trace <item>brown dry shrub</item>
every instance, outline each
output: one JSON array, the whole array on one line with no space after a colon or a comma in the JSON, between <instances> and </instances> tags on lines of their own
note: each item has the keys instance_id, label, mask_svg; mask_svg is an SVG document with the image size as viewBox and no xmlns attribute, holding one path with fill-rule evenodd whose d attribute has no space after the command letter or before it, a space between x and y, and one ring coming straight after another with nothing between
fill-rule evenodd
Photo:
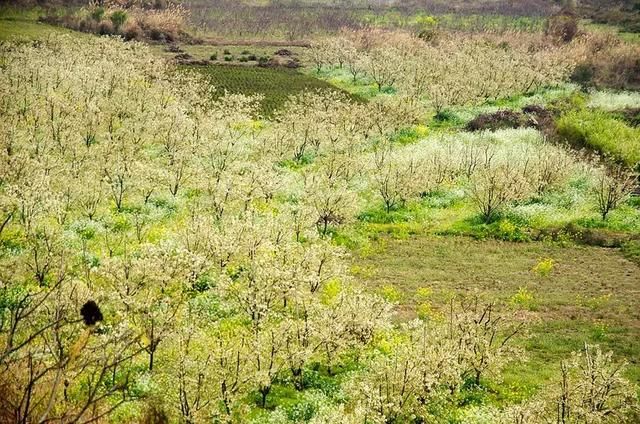
<instances>
[{"instance_id":1,"label":"brown dry shrub","mask_svg":"<svg viewBox=\"0 0 640 424\"><path fill-rule=\"evenodd\" d=\"M130 12L135 18L146 36L152 39L162 41L173 41L178 39L185 31L188 19L188 15L187 10L180 6L172 5L165 9L159 10L151 10L135 9Z\"/></svg>"},{"instance_id":2,"label":"brown dry shrub","mask_svg":"<svg viewBox=\"0 0 640 424\"><path fill-rule=\"evenodd\" d=\"M529 127L534 126L534 121L523 113L509 110L501 110L496 112L479 115L467 124L466 129L469 131L482 131L486 130L493 131L503 129Z\"/></svg>"},{"instance_id":3,"label":"brown dry shrub","mask_svg":"<svg viewBox=\"0 0 640 424\"><path fill-rule=\"evenodd\" d=\"M130 20L124 24L124 25L121 29L122 36L127 40L137 40L142 39L143 33L136 20Z\"/></svg>"},{"instance_id":4,"label":"brown dry shrub","mask_svg":"<svg viewBox=\"0 0 640 424\"><path fill-rule=\"evenodd\" d=\"M579 29L579 17L571 11L565 9L559 13L549 17L546 23L545 33L550 36L560 40L566 43L570 42L578 35Z\"/></svg>"},{"instance_id":5,"label":"brown dry shrub","mask_svg":"<svg viewBox=\"0 0 640 424\"><path fill-rule=\"evenodd\" d=\"M115 30L114 26L112 22L108 20L103 20L98 23L97 32L98 34L103 35L111 35L116 33Z\"/></svg>"},{"instance_id":6,"label":"brown dry shrub","mask_svg":"<svg viewBox=\"0 0 640 424\"><path fill-rule=\"evenodd\" d=\"M623 41L619 37L611 33L602 32L589 34L582 38L576 51L582 50L582 59L572 75L572 80L588 87L620 89L640 89L640 45Z\"/></svg>"}]
</instances>

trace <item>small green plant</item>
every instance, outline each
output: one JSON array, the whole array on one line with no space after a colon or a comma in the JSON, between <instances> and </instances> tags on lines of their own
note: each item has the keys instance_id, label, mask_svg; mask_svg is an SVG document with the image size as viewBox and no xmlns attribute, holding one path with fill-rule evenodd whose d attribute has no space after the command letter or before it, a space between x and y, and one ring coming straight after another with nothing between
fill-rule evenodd
<instances>
[{"instance_id":1,"label":"small green plant","mask_svg":"<svg viewBox=\"0 0 640 424\"><path fill-rule=\"evenodd\" d=\"M226 55L230 55L231 54L230 50L226 49L225 48L223 52L225 56Z\"/></svg>"},{"instance_id":2,"label":"small green plant","mask_svg":"<svg viewBox=\"0 0 640 424\"><path fill-rule=\"evenodd\" d=\"M229 62L233 61L234 57L233 59L233 56L224 56L224 60L225 62Z\"/></svg>"},{"instance_id":3,"label":"small green plant","mask_svg":"<svg viewBox=\"0 0 640 424\"><path fill-rule=\"evenodd\" d=\"M386 284L379 289L379 294L386 300L392 303L398 303L402 298L402 294L394 285Z\"/></svg>"},{"instance_id":4,"label":"small green plant","mask_svg":"<svg viewBox=\"0 0 640 424\"><path fill-rule=\"evenodd\" d=\"M432 289L428 287L420 287L416 292L416 300L419 302L417 306L416 311L418 318L422 319L426 319L430 317L433 317L435 313L432 307L430 300L432 293Z\"/></svg>"},{"instance_id":5,"label":"small green plant","mask_svg":"<svg viewBox=\"0 0 640 424\"><path fill-rule=\"evenodd\" d=\"M610 293L590 298L584 301L584 306L590 309L595 311L600 310L606 307L610 304L611 297Z\"/></svg>"},{"instance_id":6,"label":"small green plant","mask_svg":"<svg viewBox=\"0 0 640 424\"><path fill-rule=\"evenodd\" d=\"M513 295L510 299L510 303L515 306L521 307L530 310L535 307L535 299L534 294L525 287L520 287L517 293Z\"/></svg>"},{"instance_id":7,"label":"small green plant","mask_svg":"<svg viewBox=\"0 0 640 424\"><path fill-rule=\"evenodd\" d=\"M93 18L96 22L100 22L103 18L105 13L105 9L102 7L96 7L91 14L92 20Z\"/></svg>"},{"instance_id":8,"label":"small green plant","mask_svg":"<svg viewBox=\"0 0 640 424\"><path fill-rule=\"evenodd\" d=\"M210 56L210 60L215 61L216 61L218 57L217 54L218 53L215 53Z\"/></svg>"},{"instance_id":9,"label":"small green plant","mask_svg":"<svg viewBox=\"0 0 640 424\"><path fill-rule=\"evenodd\" d=\"M554 271L556 263L553 259L549 258L545 258L539 262L533 267L532 271L541 277L547 277Z\"/></svg>"},{"instance_id":10,"label":"small green plant","mask_svg":"<svg viewBox=\"0 0 640 424\"><path fill-rule=\"evenodd\" d=\"M124 10L119 10L114 12L110 15L110 19L115 29L117 32L126 21L127 19L127 14Z\"/></svg>"}]
</instances>

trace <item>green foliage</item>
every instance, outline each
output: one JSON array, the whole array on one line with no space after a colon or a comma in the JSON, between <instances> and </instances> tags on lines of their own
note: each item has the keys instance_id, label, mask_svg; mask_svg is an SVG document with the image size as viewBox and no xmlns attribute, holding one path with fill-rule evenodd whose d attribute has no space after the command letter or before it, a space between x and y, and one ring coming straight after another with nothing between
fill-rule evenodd
<instances>
[{"instance_id":1,"label":"green foliage","mask_svg":"<svg viewBox=\"0 0 640 424\"><path fill-rule=\"evenodd\" d=\"M591 148L605 155L610 155L631 167L636 167L640 162L640 129L631 127L603 112L583 109L566 113L557 120L558 133L572 144Z\"/></svg>"},{"instance_id":2,"label":"green foliage","mask_svg":"<svg viewBox=\"0 0 640 424\"><path fill-rule=\"evenodd\" d=\"M513 295L510 299L511 304L520 308L524 308L528 310L535 310L537 305L534 294L525 287L519 287L517 293Z\"/></svg>"},{"instance_id":3,"label":"green foliage","mask_svg":"<svg viewBox=\"0 0 640 424\"><path fill-rule=\"evenodd\" d=\"M116 11L112 13L110 17L111 21L112 24L116 31L118 31L127 20L128 16L127 14L128 13L123 10L116 10Z\"/></svg>"},{"instance_id":4,"label":"green foliage","mask_svg":"<svg viewBox=\"0 0 640 424\"><path fill-rule=\"evenodd\" d=\"M91 13L91 17L97 22L100 22L103 18L105 14L105 10L104 7L98 6L100 7L96 7ZM112 23L113 21L113 15L112 17Z\"/></svg>"},{"instance_id":5,"label":"green foliage","mask_svg":"<svg viewBox=\"0 0 640 424\"><path fill-rule=\"evenodd\" d=\"M422 125L418 125L410 128L404 128L399 131L391 136L392 141L402 145L410 144L425 137L428 133L428 128Z\"/></svg>"},{"instance_id":6,"label":"green foliage","mask_svg":"<svg viewBox=\"0 0 640 424\"><path fill-rule=\"evenodd\" d=\"M550 258L545 258L537 263L535 267L531 270L535 273L541 277L549 277L553 271L555 267L555 261Z\"/></svg>"},{"instance_id":7,"label":"green foliage","mask_svg":"<svg viewBox=\"0 0 640 424\"><path fill-rule=\"evenodd\" d=\"M526 242L532 240L530 229L525 225L506 218L497 219L490 223L486 223L478 216L455 223L448 229L439 232L442 234L463 235L470 236L478 240L493 239L515 242Z\"/></svg>"}]
</instances>

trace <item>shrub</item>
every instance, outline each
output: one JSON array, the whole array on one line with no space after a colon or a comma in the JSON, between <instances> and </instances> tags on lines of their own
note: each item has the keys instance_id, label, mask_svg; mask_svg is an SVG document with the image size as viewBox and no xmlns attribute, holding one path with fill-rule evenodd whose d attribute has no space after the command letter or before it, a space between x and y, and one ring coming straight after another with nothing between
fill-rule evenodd
<instances>
[{"instance_id":1,"label":"shrub","mask_svg":"<svg viewBox=\"0 0 640 424\"><path fill-rule=\"evenodd\" d=\"M231 54L230 50L226 49L224 49L223 52L224 55L229 55Z\"/></svg>"},{"instance_id":2,"label":"shrub","mask_svg":"<svg viewBox=\"0 0 640 424\"><path fill-rule=\"evenodd\" d=\"M243 55L247 55L251 54L251 52L247 50L244 50L240 53Z\"/></svg>"},{"instance_id":3,"label":"shrub","mask_svg":"<svg viewBox=\"0 0 640 424\"><path fill-rule=\"evenodd\" d=\"M74 21L70 19L65 18L63 22L63 26L70 28L74 28L78 30L83 32L94 33L98 33L99 23L92 19L83 19Z\"/></svg>"},{"instance_id":4,"label":"shrub","mask_svg":"<svg viewBox=\"0 0 640 424\"><path fill-rule=\"evenodd\" d=\"M257 60L257 56L253 54L251 54L247 57L249 61L255 61Z\"/></svg>"},{"instance_id":5,"label":"shrub","mask_svg":"<svg viewBox=\"0 0 640 424\"><path fill-rule=\"evenodd\" d=\"M238 61L243 63L248 62L248 59L244 56L243 56L238 59Z\"/></svg>"},{"instance_id":6,"label":"shrub","mask_svg":"<svg viewBox=\"0 0 640 424\"><path fill-rule=\"evenodd\" d=\"M217 53L215 53L210 56L210 60L214 61L217 60L218 56L217 57Z\"/></svg>"},{"instance_id":7,"label":"shrub","mask_svg":"<svg viewBox=\"0 0 640 424\"><path fill-rule=\"evenodd\" d=\"M101 35L109 35L114 34L114 27L111 21L102 21L98 24L98 28L97 32Z\"/></svg>"},{"instance_id":8,"label":"shrub","mask_svg":"<svg viewBox=\"0 0 640 424\"><path fill-rule=\"evenodd\" d=\"M584 48L582 55L587 59L581 61L573 74L572 79L585 85L600 88L627 89L640 89L640 45L622 41L616 34L599 33L586 36L580 45Z\"/></svg>"},{"instance_id":9,"label":"shrub","mask_svg":"<svg viewBox=\"0 0 640 424\"><path fill-rule=\"evenodd\" d=\"M105 13L105 9L102 7L98 7L92 11L91 16L96 22L98 22L102 21L103 18Z\"/></svg>"},{"instance_id":10,"label":"shrub","mask_svg":"<svg viewBox=\"0 0 640 424\"><path fill-rule=\"evenodd\" d=\"M143 32L135 21L128 21L122 29L122 34L125 40L138 40L142 38Z\"/></svg>"},{"instance_id":11,"label":"shrub","mask_svg":"<svg viewBox=\"0 0 640 424\"><path fill-rule=\"evenodd\" d=\"M515 306L524 308L530 310L535 309L535 298L534 294L525 287L520 287L517 293L513 295L510 299L510 303Z\"/></svg>"},{"instance_id":12,"label":"shrub","mask_svg":"<svg viewBox=\"0 0 640 424\"><path fill-rule=\"evenodd\" d=\"M111 14L110 19L113 25L116 32L120 29L123 24L124 24L128 17L126 12L122 10L117 10Z\"/></svg>"},{"instance_id":13,"label":"shrub","mask_svg":"<svg viewBox=\"0 0 640 424\"><path fill-rule=\"evenodd\" d=\"M480 131L487 130L494 131L502 129L530 127L534 126L534 122L528 117L522 113L509 110L502 110L494 113L481 114L467 124L466 129L469 131Z\"/></svg>"},{"instance_id":14,"label":"shrub","mask_svg":"<svg viewBox=\"0 0 640 424\"><path fill-rule=\"evenodd\" d=\"M573 72L570 77L570 80L584 87L591 87L594 83L593 81L595 76L596 70L594 65L590 63L581 63L575 67Z\"/></svg>"},{"instance_id":15,"label":"shrub","mask_svg":"<svg viewBox=\"0 0 640 424\"><path fill-rule=\"evenodd\" d=\"M224 61L228 62L233 61L234 57L233 59L233 56L224 56Z\"/></svg>"},{"instance_id":16,"label":"shrub","mask_svg":"<svg viewBox=\"0 0 640 424\"><path fill-rule=\"evenodd\" d=\"M548 277L553 271L555 267L555 261L550 258L545 258L539 262L533 267L532 271L541 277Z\"/></svg>"},{"instance_id":17,"label":"shrub","mask_svg":"<svg viewBox=\"0 0 640 424\"><path fill-rule=\"evenodd\" d=\"M518 166L512 163L505 163L494 166L487 167L474 174L470 182L470 192L471 198L480 213L482 218L485 223L491 222L500 212L506 205L513 201L521 199L526 195L527 189L526 190L527 183Z\"/></svg>"},{"instance_id":18,"label":"shrub","mask_svg":"<svg viewBox=\"0 0 640 424\"><path fill-rule=\"evenodd\" d=\"M603 221L607 218L609 212L617 208L620 203L630 196L637 180L637 176L627 170L624 166L618 165L611 165L603 169L598 177L596 185L593 189L599 212Z\"/></svg>"},{"instance_id":19,"label":"shrub","mask_svg":"<svg viewBox=\"0 0 640 424\"><path fill-rule=\"evenodd\" d=\"M156 41L164 41L167 39L166 38L162 31L158 28L151 28L146 31L146 32L149 38Z\"/></svg>"},{"instance_id":20,"label":"shrub","mask_svg":"<svg viewBox=\"0 0 640 424\"><path fill-rule=\"evenodd\" d=\"M565 9L559 13L548 18L545 30L546 34L567 43L573 40L578 33L578 16L572 11Z\"/></svg>"},{"instance_id":21,"label":"shrub","mask_svg":"<svg viewBox=\"0 0 640 424\"><path fill-rule=\"evenodd\" d=\"M165 9L154 10L130 9L130 13L134 14L140 26L148 37L158 41L173 41L179 38L180 34L184 32L187 20L187 11L180 6L171 5Z\"/></svg>"}]
</instances>

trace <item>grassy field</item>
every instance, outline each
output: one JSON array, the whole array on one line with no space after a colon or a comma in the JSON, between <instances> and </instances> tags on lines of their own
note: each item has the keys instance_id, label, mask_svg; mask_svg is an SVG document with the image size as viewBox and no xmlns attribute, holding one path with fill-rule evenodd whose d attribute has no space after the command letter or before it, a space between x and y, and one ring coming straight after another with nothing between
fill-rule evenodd
<instances>
[{"instance_id":1,"label":"grassy field","mask_svg":"<svg viewBox=\"0 0 640 424\"><path fill-rule=\"evenodd\" d=\"M383 238L371 254L354 256L352 271L374 290L383 290L390 285L399 289L401 295L397 307L403 320L413 317L418 303L416 293L419 288L428 288L432 291L429 301L435 310L441 308L452 294L468 294L495 300L505 305L524 309L530 316L530 337L520 340L529 353L529 361L510 370L512 380L525 379L524 391L534 388L555 372L557 363L571 351L579 350L584 342L598 343L630 361L629 375L635 381L640 381L640 267L626 259L619 250L590 247L568 246L536 242L518 243L495 241L478 241L461 237L413 236L402 240ZM549 259L553 261L552 269L546 277L533 269L541 262Z\"/></svg>"},{"instance_id":2,"label":"grassy field","mask_svg":"<svg viewBox=\"0 0 640 424\"><path fill-rule=\"evenodd\" d=\"M46 37L55 34L66 34L73 33L80 34L64 28L52 26L27 17L23 18L17 18L12 16L6 17L0 13L0 41L15 39L34 39Z\"/></svg>"},{"instance_id":3,"label":"grassy field","mask_svg":"<svg viewBox=\"0 0 640 424\"><path fill-rule=\"evenodd\" d=\"M253 66L213 65L208 66L183 67L183 69L193 69L206 75L221 94L227 91L231 93L238 93L250 95L258 94L264 96L261 105L261 114L266 117L271 117L276 110L282 106L289 96L305 90L326 89L338 89L329 83L299 72L295 69L277 68L265 68Z\"/></svg>"}]
</instances>

